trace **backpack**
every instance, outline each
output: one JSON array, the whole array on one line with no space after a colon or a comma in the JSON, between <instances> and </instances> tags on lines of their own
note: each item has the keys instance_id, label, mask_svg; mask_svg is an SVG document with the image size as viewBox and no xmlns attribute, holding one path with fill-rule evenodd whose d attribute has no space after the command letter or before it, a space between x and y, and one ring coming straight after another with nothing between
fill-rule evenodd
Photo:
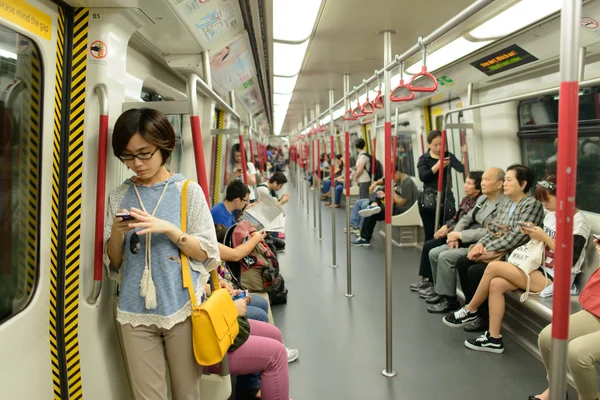
<instances>
[{"instance_id":1,"label":"backpack","mask_svg":"<svg viewBox=\"0 0 600 400\"><path fill-rule=\"evenodd\" d=\"M269 301L271 306L282 304L287 304L287 297L288 291L285 287L285 282L282 276L278 275L274 283L273 284L269 293Z\"/></svg>"},{"instance_id":2,"label":"backpack","mask_svg":"<svg viewBox=\"0 0 600 400\"><path fill-rule=\"evenodd\" d=\"M372 157L373 156L368 153L364 153L369 159L369 161L366 167L367 172L371 175L372 175L373 180L376 181L380 179L384 176L383 170L383 166L379 160L375 159L375 169L373 174L371 173L372 161Z\"/></svg>"},{"instance_id":3,"label":"backpack","mask_svg":"<svg viewBox=\"0 0 600 400\"><path fill-rule=\"evenodd\" d=\"M277 258L270 248L265 243L259 243L252 252L237 263L228 263L228 267L232 273L241 283L242 288L252 291L263 291L270 292L273 285L279 274L279 266ZM256 230L248 221L242 221L236 225L233 225L227 233L225 239L225 244L231 247L236 247L244 242L251 232Z\"/></svg>"}]
</instances>

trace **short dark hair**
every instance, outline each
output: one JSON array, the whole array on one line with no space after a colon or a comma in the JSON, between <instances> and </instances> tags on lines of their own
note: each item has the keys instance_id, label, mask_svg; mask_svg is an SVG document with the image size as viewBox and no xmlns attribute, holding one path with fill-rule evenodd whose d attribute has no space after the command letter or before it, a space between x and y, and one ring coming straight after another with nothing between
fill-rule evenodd
<instances>
[{"instance_id":1,"label":"short dark hair","mask_svg":"<svg viewBox=\"0 0 600 400\"><path fill-rule=\"evenodd\" d=\"M224 244L225 237L228 230L228 229L225 225L221 224L215 224L215 228L217 240L219 243Z\"/></svg>"},{"instance_id":2,"label":"short dark hair","mask_svg":"<svg viewBox=\"0 0 600 400\"><path fill-rule=\"evenodd\" d=\"M282 185L286 183L287 183L287 178L284 173L280 172L275 172L271 177L269 181L271 183L276 183Z\"/></svg>"},{"instance_id":3,"label":"short dark hair","mask_svg":"<svg viewBox=\"0 0 600 400\"><path fill-rule=\"evenodd\" d=\"M541 181L536 184L534 191L534 196L536 200L540 201L544 201L548 199L550 195L556 196L557 187L556 184L556 175L549 175L544 177Z\"/></svg>"},{"instance_id":4,"label":"short dark hair","mask_svg":"<svg viewBox=\"0 0 600 400\"><path fill-rule=\"evenodd\" d=\"M442 132L438 130L434 130L430 132L429 132L427 136L427 140L428 144L431 144L433 141L435 139L442 136Z\"/></svg>"},{"instance_id":5,"label":"short dark hair","mask_svg":"<svg viewBox=\"0 0 600 400\"><path fill-rule=\"evenodd\" d=\"M507 172L513 170L515 171L515 175L517 180L521 185L526 181L526 185L523 191L526 193L528 193L533 185L535 178L533 171L529 167L519 164L513 164L507 168Z\"/></svg>"},{"instance_id":6,"label":"short dark hair","mask_svg":"<svg viewBox=\"0 0 600 400\"><path fill-rule=\"evenodd\" d=\"M113 152L115 156L119 158L123 153L129 142L136 133L140 135L144 140L158 148L162 156L162 164L164 165L170 156L175 146L175 133L172 126L164 114L156 110L144 108L133 109L123 112L116 121L113 132L112 141Z\"/></svg>"},{"instance_id":7,"label":"short dark hair","mask_svg":"<svg viewBox=\"0 0 600 400\"><path fill-rule=\"evenodd\" d=\"M230 159L229 161L232 166L236 164L235 155L236 152L240 152L241 153L240 149L240 145L239 143L235 143L232 147L231 150Z\"/></svg>"},{"instance_id":8,"label":"short dark hair","mask_svg":"<svg viewBox=\"0 0 600 400\"><path fill-rule=\"evenodd\" d=\"M477 190L481 190L481 183L482 179L483 171L470 171L468 175L468 178L472 179L475 183L475 187Z\"/></svg>"},{"instance_id":9,"label":"short dark hair","mask_svg":"<svg viewBox=\"0 0 600 400\"><path fill-rule=\"evenodd\" d=\"M239 199L243 200L246 195L250 193L250 190L247 185L242 182L238 181L234 181L228 185L226 191L226 195L225 199L228 201L234 201L235 199Z\"/></svg>"},{"instance_id":10,"label":"short dark hair","mask_svg":"<svg viewBox=\"0 0 600 400\"><path fill-rule=\"evenodd\" d=\"M366 144L364 139L360 138L355 142L355 146L357 149L361 149L361 150L365 148L365 144Z\"/></svg>"}]
</instances>

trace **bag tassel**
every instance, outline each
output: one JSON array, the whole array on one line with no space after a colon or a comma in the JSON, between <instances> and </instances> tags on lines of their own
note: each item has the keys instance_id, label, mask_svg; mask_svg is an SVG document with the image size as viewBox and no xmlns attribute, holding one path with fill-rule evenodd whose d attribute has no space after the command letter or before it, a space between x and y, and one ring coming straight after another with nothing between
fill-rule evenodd
<instances>
[{"instance_id":1,"label":"bag tassel","mask_svg":"<svg viewBox=\"0 0 600 400\"><path fill-rule=\"evenodd\" d=\"M156 290L155 285L151 276L150 274L149 277L147 284L147 290L145 298L145 305L146 309L153 310L157 308L157 301Z\"/></svg>"},{"instance_id":2,"label":"bag tassel","mask_svg":"<svg viewBox=\"0 0 600 400\"><path fill-rule=\"evenodd\" d=\"M144 299L147 295L148 287L148 283L150 276L149 268L146 266L144 269L140 284L140 296L144 297Z\"/></svg>"}]
</instances>

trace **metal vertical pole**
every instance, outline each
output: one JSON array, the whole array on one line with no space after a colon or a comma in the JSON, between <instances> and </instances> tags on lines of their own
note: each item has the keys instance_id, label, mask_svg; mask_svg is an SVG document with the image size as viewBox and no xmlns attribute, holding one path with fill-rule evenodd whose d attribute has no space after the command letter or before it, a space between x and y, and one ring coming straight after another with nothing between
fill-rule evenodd
<instances>
[{"instance_id":1,"label":"metal vertical pole","mask_svg":"<svg viewBox=\"0 0 600 400\"><path fill-rule=\"evenodd\" d=\"M333 116L334 95L335 93L334 89L329 89L329 97L330 119L330 150L331 154L330 169L330 178L332 183L331 188L331 194L332 234L332 263L331 267L337 268L336 255L336 214L336 208L334 207L335 191L335 187L334 183L335 179L335 169L333 166L335 158L335 147L334 143L335 131Z\"/></svg>"},{"instance_id":2,"label":"metal vertical pole","mask_svg":"<svg viewBox=\"0 0 600 400\"><path fill-rule=\"evenodd\" d=\"M554 295L552 319L552 332L550 370L550 400L562 399L566 390L566 368L570 306L570 279L573 251L573 217L575 208L578 137L579 86L578 77L579 26L581 16L582 0L564 0L561 15L560 69L561 83L559 93L558 155L557 174L557 196Z\"/></svg>"},{"instance_id":3,"label":"metal vertical pole","mask_svg":"<svg viewBox=\"0 0 600 400\"><path fill-rule=\"evenodd\" d=\"M385 284L386 336L386 368L381 373L387 377L392 377L397 374L393 369L393 355L392 351L393 347L392 302L392 229L391 223L392 217L393 194L392 189L391 163L390 161L391 151L391 103L388 94L391 90L391 72L385 69L384 74L385 89L384 104L385 118L384 127L384 145L385 151L384 155L385 197L385 254L386 280ZM392 56L391 45L391 32L387 30L384 34L384 65L388 65L391 61Z\"/></svg>"},{"instance_id":4,"label":"metal vertical pole","mask_svg":"<svg viewBox=\"0 0 600 400\"><path fill-rule=\"evenodd\" d=\"M351 254L351 242L350 219L350 188L351 184L350 177L350 138L348 122L344 119L345 151L344 166L345 182L346 212L346 253L347 275L347 288L345 296L350 298L354 296L352 292ZM350 76L346 73L343 77L344 103L344 110L350 109L349 107L347 95L350 89Z\"/></svg>"},{"instance_id":5,"label":"metal vertical pole","mask_svg":"<svg viewBox=\"0 0 600 400\"><path fill-rule=\"evenodd\" d=\"M310 202L309 198L310 188L310 183L308 177L310 169L310 158L309 147L306 143L304 147L305 149L305 153L306 157L305 168L306 186L305 190L306 208L306 212L308 216L309 214ZM305 137L306 142L309 143L310 139L308 133ZM306 115L304 119L305 121L306 126L308 122L308 117Z\"/></svg>"},{"instance_id":6,"label":"metal vertical pole","mask_svg":"<svg viewBox=\"0 0 600 400\"><path fill-rule=\"evenodd\" d=\"M584 80L585 66L585 62L586 54L587 50L586 47L581 47L579 53L578 78L579 82Z\"/></svg>"},{"instance_id":7,"label":"metal vertical pole","mask_svg":"<svg viewBox=\"0 0 600 400\"><path fill-rule=\"evenodd\" d=\"M313 229L317 230L317 196L319 191L320 185L318 174L316 173L317 169L317 165L320 164L320 154L316 154L316 142L315 138L319 138L315 128L312 135L313 164L313 168L312 168L314 188L313 193ZM316 116L320 115L318 103L315 107L315 114Z\"/></svg>"},{"instance_id":8,"label":"metal vertical pole","mask_svg":"<svg viewBox=\"0 0 600 400\"><path fill-rule=\"evenodd\" d=\"M323 240L322 229L322 208L320 204L318 206L318 236L319 240ZM322 135L319 131L317 134L317 152L320 158L321 151L321 147ZM320 179L322 171L320 165L320 161L317 168L317 174L319 177L319 190L317 193L317 201L320 202L320 185L321 179Z\"/></svg>"}]
</instances>

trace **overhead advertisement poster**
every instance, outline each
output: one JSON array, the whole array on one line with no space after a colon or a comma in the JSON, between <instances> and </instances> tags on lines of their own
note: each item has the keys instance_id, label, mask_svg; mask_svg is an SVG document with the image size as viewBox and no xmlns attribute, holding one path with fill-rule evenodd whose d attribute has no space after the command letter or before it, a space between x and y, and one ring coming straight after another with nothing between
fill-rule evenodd
<instances>
[{"instance_id":1,"label":"overhead advertisement poster","mask_svg":"<svg viewBox=\"0 0 600 400\"><path fill-rule=\"evenodd\" d=\"M471 65L487 75L490 76L530 63L538 60L537 58L517 45L511 45L511 46L486 56L471 63Z\"/></svg>"},{"instance_id":2,"label":"overhead advertisement poster","mask_svg":"<svg viewBox=\"0 0 600 400\"><path fill-rule=\"evenodd\" d=\"M214 55L211 59L211 67L212 79L217 85L226 90L235 90L248 109L253 113L257 113L262 111L262 102L256 82L253 60L250 53L248 40L245 35L241 35L238 39Z\"/></svg>"}]
</instances>

